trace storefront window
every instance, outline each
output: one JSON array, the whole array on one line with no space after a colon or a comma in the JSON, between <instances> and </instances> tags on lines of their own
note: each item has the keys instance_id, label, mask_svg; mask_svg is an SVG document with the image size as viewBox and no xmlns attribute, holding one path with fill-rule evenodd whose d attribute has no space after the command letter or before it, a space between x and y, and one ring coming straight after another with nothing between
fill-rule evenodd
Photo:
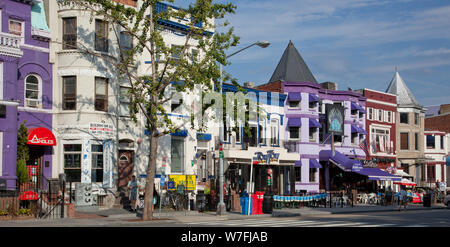
<instances>
[{"instance_id":1,"label":"storefront window","mask_svg":"<svg viewBox=\"0 0 450 247\"><path fill-rule=\"evenodd\" d=\"M92 162L91 167L92 165L91 172L91 182L102 182L103 180L103 145L92 145L92 152L91 156L92 158Z\"/></svg>"},{"instance_id":2,"label":"storefront window","mask_svg":"<svg viewBox=\"0 0 450 247\"><path fill-rule=\"evenodd\" d=\"M81 182L81 155L82 145L80 144L64 144L64 172L66 176L66 181L71 182Z\"/></svg>"},{"instance_id":3,"label":"storefront window","mask_svg":"<svg viewBox=\"0 0 450 247\"><path fill-rule=\"evenodd\" d=\"M173 137L171 139L171 173L183 173L184 155L184 140L179 138Z\"/></svg>"}]
</instances>

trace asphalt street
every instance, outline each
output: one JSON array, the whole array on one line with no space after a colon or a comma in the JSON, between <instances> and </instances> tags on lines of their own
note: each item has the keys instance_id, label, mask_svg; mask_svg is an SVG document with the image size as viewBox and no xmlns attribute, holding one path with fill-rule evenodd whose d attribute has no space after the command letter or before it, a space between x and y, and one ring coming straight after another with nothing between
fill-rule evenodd
<instances>
[{"instance_id":1,"label":"asphalt street","mask_svg":"<svg viewBox=\"0 0 450 247\"><path fill-rule=\"evenodd\" d=\"M238 218L228 219L216 216L186 217L182 217L171 219L163 218L152 221L142 221L135 217L123 218L100 217L72 219L65 218L65 219L40 220L34 219L26 220L0 221L0 228L3 227L450 227L450 210L446 209L435 209L437 210L374 212L339 214L313 215L290 217L276 217L264 216L245 218Z\"/></svg>"}]
</instances>

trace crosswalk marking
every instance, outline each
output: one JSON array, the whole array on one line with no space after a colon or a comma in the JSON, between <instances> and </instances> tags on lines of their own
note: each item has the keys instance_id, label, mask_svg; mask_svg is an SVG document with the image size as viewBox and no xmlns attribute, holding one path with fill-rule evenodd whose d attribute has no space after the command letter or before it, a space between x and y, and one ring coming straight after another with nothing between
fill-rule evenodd
<instances>
[{"instance_id":1,"label":"crosswalk marking","mask_svg":"<svg viewBox=\"0 0 450 247\"><path fill-rule=\"evenodd\" d=\"M190 222L185 224L192 225L199 225L218 226L251 227L354 227L386 227L393 226L396 224L383 223L377 224L366 222L339 221L333 220L328 221L320 220L315 221L309 220L288 220L266 219L247 219L245 220L232 220L226 221L222 220L218 221L212 221ZM409 225L412 226L425 226L423 225Z\"/></svg>"}]
</instances>

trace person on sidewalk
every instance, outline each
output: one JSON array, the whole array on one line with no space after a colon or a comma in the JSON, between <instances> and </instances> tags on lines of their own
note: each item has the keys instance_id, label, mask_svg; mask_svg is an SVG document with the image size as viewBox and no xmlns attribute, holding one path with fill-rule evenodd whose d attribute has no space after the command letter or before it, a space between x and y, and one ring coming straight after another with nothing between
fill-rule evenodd
<instances>
[{"instance_id":1,"label":"person on sidewalk","mask_svg":"<svg viewBox=\"0 0 450 247\"><path fill-rule=\"evenodd\" d=\"M129 180L128 187L130 191L130 195L129 197L131 202L130 207L131 205L131 211L136 212L136 205L138 189L139 188L138 184L136 180L136 176L134 174L130 182Z\"/></svg>"},{"instance_id":2,"label":"person on sidewalk","mask_svg":"<svg viewBox=\"0 0 450 247\"><path fill-rule=\"evenodd\" d=\"M407 208L408 199L407 192L403 189L405 188L402 188L399 194L399 198L400 204L398 210L400 211L403 205L405 212Z\"/></svg>"}]
</instances>

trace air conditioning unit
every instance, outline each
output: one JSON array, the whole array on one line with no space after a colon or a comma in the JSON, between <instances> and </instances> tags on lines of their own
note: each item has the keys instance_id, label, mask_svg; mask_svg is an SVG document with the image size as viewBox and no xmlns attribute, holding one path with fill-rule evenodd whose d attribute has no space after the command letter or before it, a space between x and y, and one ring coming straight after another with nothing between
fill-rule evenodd
<instances>
[{"instance_id":1,"label":"air conditioning unit","mask_svg":"<svg viewBox=\"0 0 450 247\"><path fill-rule=\"evenodd\" d=\"M26 106L29 107L38 108L39 106L39 102L38 100L34 100L26 99Z\"/></svg>"}]
</instances>

